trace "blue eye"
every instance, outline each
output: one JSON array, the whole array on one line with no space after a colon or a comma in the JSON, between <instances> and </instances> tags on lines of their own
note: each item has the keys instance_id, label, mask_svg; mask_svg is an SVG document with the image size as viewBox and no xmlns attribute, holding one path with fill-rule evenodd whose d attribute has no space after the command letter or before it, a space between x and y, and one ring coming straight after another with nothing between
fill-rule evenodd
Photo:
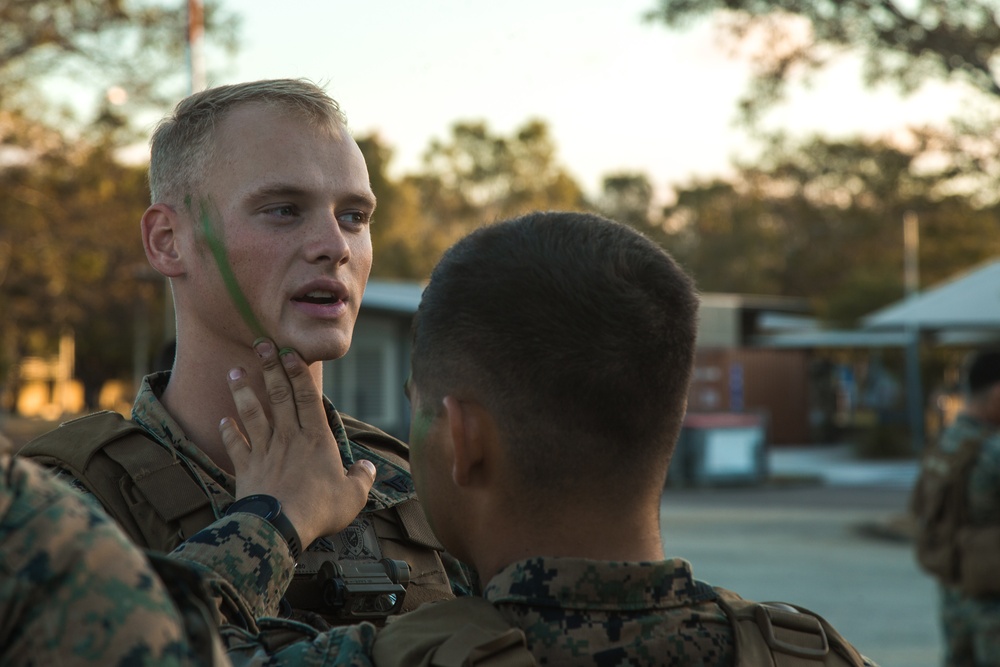
<instances>
[{"instance_id":1,"label":"blue eye","mask_svg":"<svg viewBox=\"0 0 1000 667\"><path fill-rule=\"evenodd\" d=\"M338 215L337 218L340 222L355 226L362 226L370 222L370 215L362 211L349 211Z\"/></svg>"},{"instance_id":2,"label":"blue eye","mask_svg":"<svg viewBox=\"0 0 1000 667\"><path fill-rule=\"evenodd\" d=\"M266 209L266 213L282 217L289 217L297 215L298 211L294 205L288 204L283 204Z\"/></svg>"}]
</instances>

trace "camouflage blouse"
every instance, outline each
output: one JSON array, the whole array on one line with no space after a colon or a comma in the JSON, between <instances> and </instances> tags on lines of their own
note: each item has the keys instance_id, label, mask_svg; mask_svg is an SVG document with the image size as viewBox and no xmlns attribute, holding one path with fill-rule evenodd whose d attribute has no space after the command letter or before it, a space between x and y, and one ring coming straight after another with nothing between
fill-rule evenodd
<instances>
[{"instance_id":1,"label":"camouflage blouse","mask_svg":"<svg viewBox=\"0 0 1000 667\"><path fill-rule=\"evenodd\" d=\"M1000 524L1000 430L966 413L960 413L956 418L940 436L940 448L944 451L955 451L965 440L976 439L982 442L979 456L969 475L968 496L970 519L976 525Z\"/></svg>"},{"instance_id":2,"label":"camouflage blouse","mask_svg":"<svg viewBox=\"0 0 1000 667\"><path fill-rule=\"evenodd\" d=\"M588 665L597 666L684 665L727 666L733 663L733 644L730 624L722 610L715 604L712 589L693 579L690 564L680 558L656 562L611 562L552 557L528 559L511 564L489 581L483 593L513 626L523 629L530 650L540 665Z\"/></svg>"},{"instance_id":3,"label":"camouflage blouse","mask_svg":"<svg viewBox=\"0 0 1000 667\"><path fill-rule=\"evenodd\" d=\"M176 666L209 664L218 651L200 618L202 635L199 642L191 631L184 611L175 606L152 566L95 504L51 477L45 470L30 461L4 456L0 459L0 658L0 664L14 666L47 665L97 665Z\"/></svg>"}]
</instances>

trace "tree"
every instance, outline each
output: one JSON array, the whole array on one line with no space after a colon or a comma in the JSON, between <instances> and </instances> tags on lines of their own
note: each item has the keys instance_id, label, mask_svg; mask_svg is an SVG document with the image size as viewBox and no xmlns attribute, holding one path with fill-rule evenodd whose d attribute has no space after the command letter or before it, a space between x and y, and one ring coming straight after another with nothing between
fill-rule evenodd
<instances>
[{"instance_id":1,"label":"tree","mask_svg":"<svg viewBox=\"0 0 1000 667\"><path fill-rule=\"evenodd\" d=\"M176 99L188 87L181 75L186 29L186 4L169 0L56 0L40 3L33 0L9 0L0 5L0 221L0 389L7 388L8 398L16 392L10 371L24 354L50 354L62 332L74 331L77 342L77 368L91 399L105 379L127 377L131 370L135 319L158 319L163 282L145 280L145 262L136 225L148 201L144 168L123 164L114 157L121 146L137 137L133 120L141 109L164 110L166 98ZM237 21L219 10L217 2L208 1L205 8L205 27L222 47L233 47ZM146 308L144 318L135 317L139 308ZM105 95L118 86L117 96Z\"/></svg>"},{"instance_id":2,"label":"tree","mask_svg":"<svg viewBox=\"0 0 1000 667\"><path fill-rule=\"evenodd\" d=\"M914 91L930 80L960 81L994 101L1000 100L996 63L1000 53L1000 4L995 0L914 0L908 3L897 0L658 0L655 8L647 13L647 19L677 29L709 16L715 18L724 41L734 53L743 50L755 69L750 91L741 104L748 120L782 99L789 83L804 81L847 52L861 56L865 84L893 84L906 94Z\"/></svg>"},{"instance_id":3,"label":"tree","mask_svg":"<svg viewBox=\"0 0 1000 667\"><path fill-rule=\"evenodd\" d=\"M602 192L596 206L603 215L647 233L651 232L653 227L653 187L645 173L618 173L606 175L602 180Z\"/></svg>"},{"instance_id":4,"label":"tree","mask_svg":"<svg viewBox=\"0 0 1000 667\"><path fill-rule=\"evenodd\" d=\"M997 203L1000 190L1000 70L1000 0L658 0L646 18L677 30L703 19L714 19L721 45L753 65L752 83L740 103L742 122L761 142L763 150L757 165L741 164L732 182L694 183L680 190L677 205L667 210L669 232L707 289L736 289L742 286L813 297L819 313L832 322L846 323L902 296L901 220L906 210L918 213L921 230L920 267L923 283L932 283L999 252ZM791 86L806 84L835 61L849 55L861 58L863 82L869 87L893 85L905 96L931 81L948 82L972 98L947 125L911 128L901 137L878 140L809 138L792 140L781 132L762 131L762 114L782 102Z\"/></svg>"},{"instance_id":5,"label":"tree","mask_svg":"<svg viewBox=\"0 0 1000 667\"><path fill-rule=\"evenodd\" d=\"M162 281L145 280L146 261L138 235L138 221L148 201L144 167L125 165L114 159L115 144L80 145L78 141L72 146L58 146L25 164L0 171L0 218L6 221L0 234L0 245L9 250L0 285L0 337L6 344L9 365L26 354L43 355L54 349L60 335L68 331L75 332L77 343L77 374L83 382L89 399L94 399L103 381L128 374L131 369L135 309L143 307L154 322L162 310Z\"/></svg>"},{"instance_id":6,"label":"tree","mask_svg":"<svg viewBox=\"0 0 1000 667\"><path fill-rule=\"evenodd\" d=\"M908 151L936 172L939 189L960 192L984 205L997 201L1000 190L1000 129L1000 0L716 0L658 0L655 8L647 13L647 19L676 29L709 17L715 20L720 40L733 53L750 60L754 71L749 89L740 102L741 118L747 128L760 133L762 114L784 100L790 85L808 84L815 75L848 54L861 57L863 82L870 87L890 85L906 96L932 81L947 82L969 96L959 116L937 126L913 128Z\"/></svg>"},{"instance_id":7,"label":"tree","mask_svg":"<svg viewBox=\"0 0 1000 667\"><path fill-rule=\"evenodd\" d=\"M90 96L91 100L103 98L107 90L118 87L128 95L127 109L134 111L146 104L161 108L187 87L179 66L185 59L187 22L186 3L169 0L46 0L6 0L0 7L0 107L7 111L18 110L29 112L34 121L49 124L70 120L78 127L86 122L73 113L67 99L52 98L52 85ZM208 0L204 5L205 31L212 34L213 43L231 51L235 48L238 22L235 17L222 11L218 1Z\"/></svg>"},{"instance_id":8,"label":"tree","mask_svg":"<svg viewBox=\"0 0 1000 667\"><path fill-rule=\"evenodd\" d=\"M377 198L378 204L371 226L373 253L372 275L379 278L402 279L423 279L429 276L430 272L443 249L442 241L435 237L429 218L422 213L418 192L411 180L393 180L387 172L392 156L392 149L385 145L379 137L372 135L357 138L357 142L366 160L372 188Z\"/></svg>"},{"instance_id":9,"label":"tree","mask_svg":"<svg viewBox=\"0 0 1000 667\"><path fill-rule=\"evenodd\" d=\"M421 172L406 179L418 191L421 209L428 217L434 230L434 237L442 250L468 232L483 224L538 209L580 209L588 207L581 190L569 174L555 160L555 146L544 121L534 120L526 123L508 137L492 133L484 122L460 122L453 125L450 141L433 140L425 155Z\"/></svg>"},{"instance_id":10,"label":"tree","mask_svg":"<svg viewBox=\"0 0 1000 667\"><path fill-rule=\"evenodd\" d=\"M963 196L936 194L937 180L919 171L912 155L883 141L833 142L819 138L797 142L786 138L768 149L757 165L741 165L733 181L695 182L678 190L676 203L664 209L666 245L694 275L701 289L811 297L819 314L830 323L852 325L857 318L903 296L902 216L909 210L919 215L921 230L920 267L925 283L937 282L974 263L1000 253L1000 239L995 232L1000 221L999 209L978 207Z\"/></svg>"}]
</instances>

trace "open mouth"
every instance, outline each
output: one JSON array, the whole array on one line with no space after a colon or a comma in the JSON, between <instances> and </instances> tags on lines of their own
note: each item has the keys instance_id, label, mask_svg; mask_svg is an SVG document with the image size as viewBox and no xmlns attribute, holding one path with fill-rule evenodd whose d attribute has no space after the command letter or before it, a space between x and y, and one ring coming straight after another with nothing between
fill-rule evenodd
<instances>
[{"instance_id":1,"label":"open mouth","mask_svg":"<svg viewBox=\"0 0 1000 667\"><path fill-rule=\"evenodd\" d=\"M320 290L314 290L293 299L294 301L313 304L330 305L341 301L341 298L332 292Z\"/></svg>"}]
</instances>

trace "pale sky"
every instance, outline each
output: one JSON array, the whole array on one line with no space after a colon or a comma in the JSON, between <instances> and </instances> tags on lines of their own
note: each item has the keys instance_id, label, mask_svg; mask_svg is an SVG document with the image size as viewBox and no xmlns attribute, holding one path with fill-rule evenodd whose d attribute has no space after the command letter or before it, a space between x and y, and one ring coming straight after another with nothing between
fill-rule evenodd
<instances>
[{"instance_id":1,"label":"pale sky","mask_svg":"<svg viewBox=\"0 0 1000 667\"><path fill-rule=\"evenodd\" d=\"M445 138L454 121L485 119L494 132L508 133L532 117L546 120L558 145L558 159L591 195L597 193L602 175L617 171L645 171L659 190L696 176L724 175L731 155L747 151L745 137L734 125L736 99L745 89L747 66L721 53L707 24L681 34L640 20L655 0L511 0L479 3L469 0L229 0L228 7L242 14L241 49L235 59L210 62L218 73L208 85L271 77L305 77L320 83L342 104L354 133L376 131L396 152L392 165L395 175L415 167L432 137ZM769 116L772 123L835 135L857 132L880 133L914 120L943 117L957 102L937 89L901 103L892 93L861 94L856 67L847 62L810 90L796 94L793 103Z\"/></svg>"}]
</instances>

